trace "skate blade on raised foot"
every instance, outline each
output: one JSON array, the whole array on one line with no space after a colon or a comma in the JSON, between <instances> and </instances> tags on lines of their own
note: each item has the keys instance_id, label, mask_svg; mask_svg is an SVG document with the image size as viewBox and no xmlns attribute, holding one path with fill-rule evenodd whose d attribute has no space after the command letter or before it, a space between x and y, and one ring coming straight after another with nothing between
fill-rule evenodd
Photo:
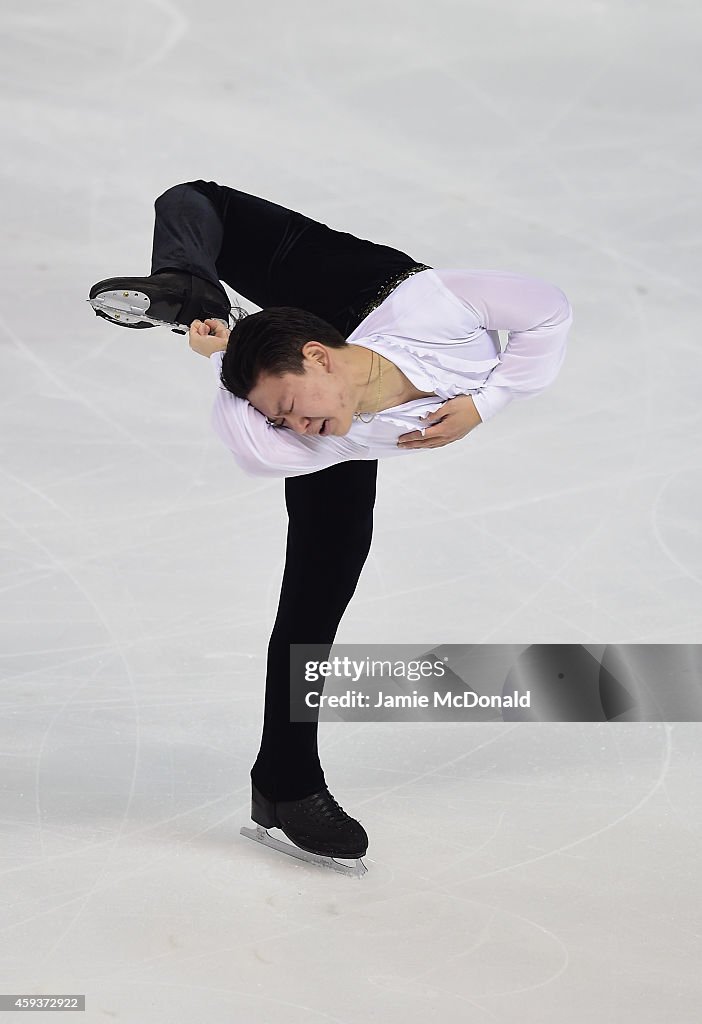
<instances>
[{"instance_id":1,"label":"skate blade on raised foot","mask_svg":"<svg viewBox=\"0 0 702 1024\"><path fill-rule=\"evenodd\" d=\"M270 835L263 826L258 825L254 828L241 827L240 834L271 848L300 860L326 867L348 876L361 878L367 873L367 869L360 858L356 859L355 865L343 864L331 857L307 852L289 843L285 843Z\"/></svg>"},{"instance_id":2,"label":"skate blade on raised foot","mask_svg":"<svg viewBox=\"0 0 702 1024\"><path fill-rule=\"evenodd\" d=\"M165 326L170 328L174 333L185 334L189 333L189 328L179 324L154 319L148 316L145 311L151 305L151 299L143 293L138 291L130 291L114 290L103 292L92 299L87 299L97 314L111 320L115 320L124 325L144 325Z\"/></svg>"}]
</instances>

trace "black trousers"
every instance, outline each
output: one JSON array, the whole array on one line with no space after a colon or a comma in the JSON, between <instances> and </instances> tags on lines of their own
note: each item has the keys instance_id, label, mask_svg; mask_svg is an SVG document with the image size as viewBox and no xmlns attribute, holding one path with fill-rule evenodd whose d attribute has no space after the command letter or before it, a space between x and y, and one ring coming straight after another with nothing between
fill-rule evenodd
<instances>
[{"instance_id":1,"label":"black trousers","mask_svg":"<svg viewBox=\"0 0 702 1024\"><path fill-rule=\"evenodd\" d=\"M186 270L221 287L225 309L231 305L220 281L259 307L294 306L319 315L347 337L363 319L382 287L402 270L423 266L401 251L336 230L280 205L217 183L200 180L174 185L156 200L151 273L168 268ZM259 753L251 771L251 780L264 795L277 800L298 800L324 787L325 779L318 755L316 722L290 722L290 686L303 686L303 679L290 679L290 643L315 643L330 651L343 614L355 590L371 544L378 461L353 460L307 475L284 478L288 518L286 559L277 614L268 649L263 731Z\"/></svg>"}]
</instances>

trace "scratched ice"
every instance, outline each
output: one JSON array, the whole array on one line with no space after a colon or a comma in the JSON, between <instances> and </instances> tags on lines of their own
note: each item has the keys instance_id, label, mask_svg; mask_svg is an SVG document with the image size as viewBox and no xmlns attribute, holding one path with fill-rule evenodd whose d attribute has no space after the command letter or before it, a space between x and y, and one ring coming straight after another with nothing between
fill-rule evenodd
<instances>
[{"instance_id":1,"label":"scratched ice","mask_svg":"<svg viewBox=\"0 0 702 1024\"><path fill-rule=\"evenodd\" d=\"M249 819L249 770L258 749L268 642L284 567L286 519L283 480L253 479L240 472L208 425L214 385L208 364L168 329L124 330L94 316L84 299L93 281L148 273L155 198L172 184L203 177L263 196L345 231L399 248L431 266L512 270L553 281L567 293L577 317L558 382L534 402L515 403L461 441L380 464L372 550L337 636L339 644L575 644L599 656L606 645L698 645L702 580L700 420L700 140L692 105L700 93L698 7L579 0L562 10L551 4L297 5L152 0L39 2L6 6L0 35L3 131L0 374L0 993L86 994L85 1022L248 1021L263 1024L470 1021L474 1024L690 1024L702 1003L699 897L701 743L697 721L322 722L319 748L330 790L370 834L366 877L352 880L259 847L238 835ZM325 596L322 580L310 599L310 619Z\"/></svg>"}]
</instances>

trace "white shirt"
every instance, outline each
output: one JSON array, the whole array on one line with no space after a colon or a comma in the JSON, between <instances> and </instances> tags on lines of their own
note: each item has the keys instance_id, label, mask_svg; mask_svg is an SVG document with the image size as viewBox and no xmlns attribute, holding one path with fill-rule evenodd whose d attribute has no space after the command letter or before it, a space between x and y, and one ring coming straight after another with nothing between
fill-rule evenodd
<instances>
[{"instance_id":1,"label":"white shirt","mask_svg":"<svg viewBox=\"0 0 702 1024\"><path fill-rule=\"evenodd\" d=\"M370 423L355 420L345 436L309 436L273 426L246 400L234 396L221 385L220 377L223 352L216 352L209 358L220 387L211 414L212 427L244 471L253 476L293 476L307 474L349 459L371 460L393 456L411 456L421 450L396 446L399 435L428 426L419 419L457 395L470 394L484 423L513 400L534 397L555 380L565 357L566 339L574 317L568 299L560 289L541 280L515 273L492 270L437 269L418 272L400 283L385 300L362 321L346 340L377 351L396 364L418 389L437 394L378 412ZM506 348L501 353L498 330L509 331Z\"/></svg>"}]
</instances>

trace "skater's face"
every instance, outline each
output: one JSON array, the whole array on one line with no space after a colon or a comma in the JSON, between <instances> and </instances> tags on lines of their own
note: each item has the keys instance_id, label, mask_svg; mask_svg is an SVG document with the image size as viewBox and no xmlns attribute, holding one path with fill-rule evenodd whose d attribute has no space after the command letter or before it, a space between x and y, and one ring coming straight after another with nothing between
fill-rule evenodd
<instances>
[{"instance_id":1,"label":"skater's face","mask_svg":"<svg viewBox=\"0 0 702 1024\"><path fill-rule=\"evenodd\" d=\"M364 353L354 351L358 346L349 346L339 350L317 342L309 341L302 349L305 371L303 375L288 373L278 376L262 374L247 397L250 403L276 426L307 435L345 435L350 428L359 393L362 389L363 366L361 362Z\"/></svg>"}]
</instances>

